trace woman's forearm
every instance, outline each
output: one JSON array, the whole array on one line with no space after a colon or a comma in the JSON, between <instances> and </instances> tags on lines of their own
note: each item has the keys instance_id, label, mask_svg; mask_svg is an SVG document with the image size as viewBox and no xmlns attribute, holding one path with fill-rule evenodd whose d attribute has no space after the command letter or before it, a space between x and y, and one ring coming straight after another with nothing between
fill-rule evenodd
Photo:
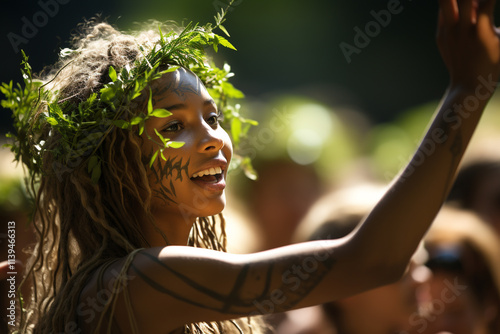
<instances>
[{"instance_id":1,"label":"woman's forearm","mask_svg":"<svg viewBox=\"0 0 500 334\"><path fill-rule=\"evenodd\" d=\"M385 258L390 263L401 266L402 271L440 208L448 193L453 182L456 170L474 131L482 113L495 87L495 83L487 78L478 78L476 87L451 87L446 94L438 111L426 134L416 152L404 170L395 179L388 191L370 214L352 239L353 247L370 248L374 249L373 256Z\"/></svg>"}]
</instances>

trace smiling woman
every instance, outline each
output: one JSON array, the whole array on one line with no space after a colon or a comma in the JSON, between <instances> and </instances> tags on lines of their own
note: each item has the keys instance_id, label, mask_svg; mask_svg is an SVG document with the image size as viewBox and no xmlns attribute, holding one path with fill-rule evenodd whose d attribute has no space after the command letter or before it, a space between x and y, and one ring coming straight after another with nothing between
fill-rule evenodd
<instances>
[{"instance_id":1,"label":"smiling woman","mask_svg":"<svg viewBox=\"0 0 500 334\"><path fill-rule=\"evenodd\" d=\"M27 59L22 63L26 89L20 90L4 83L2 91L8 98L2 102L13 110L17 134L11 149L27 164L33 185L40 181L40 186L33 195L37 202L34 222L40 240L26 277L33 279L35 289L27 313L20 317L20 332L28 331L35 322L34 333L66 332L144 332L143 326L131 320L129 328L116 327L115 303L122 291L129 292L129 288L118 288L115 284L132 287L136 276L127 274L129 267L141 274L145 282L150 282L149 273L133 262L138 250L169 245L186 245L225 251L226 243L222 211L225 205L225 182L233 152L231 140L221 124L225 112L226 124L247 122L227 100L243 96L227 80L231 75L228 64L221 69L216 67L205 54L205 47L232 46L226 39L213 33L213 25L180 27L156 23L136 33L125 34L105 23L92 21L83 26L81 35L75 36L72 49L62 49L60 62L40 81L34 80ZM174 322L175 326L194 333L210 330L230 332L249 325L245 323L209 323L186 321L187 326ZM216 17L216 26L223 29L224 12ZM171 329L171 319L161 323L162 328ZM236 140L245 133L232 131ZM126 311L124 317L134 320L134 315ZM122 305L130 305L128 301L121 301ZM118 260L120 267L112 265Z\"/></svg>"},{"instance_id":2,"label":"smiling woman","mask_svg":"<svg viewBox=\"0 0 500 334\"><path fill-rule=\"evenodd\" d=\"M217 14L215 25L189 25L183 29L161 26L131 34L122 33L105 23L89 22L74 40L74 49L63 49L59 63L40 81L33 80L27 59L23 63L24 87L2 84L3 106L12 108L17 132L12 147L17 159L26 164L36 205L33 222L39 238L25 278L34 288L18 324L21 333L257 333L261 331L259 323L249 317L268 312L280 312L327 302L395 281L404 273L408 262L446 197L459 162L488 99L481 99L459 125L447 121L448 112L461 113L453 107L465 103L475 92L481 77L497 81L500 74L500 44L492 19L495 1L441 0L438 42L451 76L450 86L421 146L408 166L357 229L343 239L312 241L253 254L237 255L226 253L225 221L220 212L225 206L225 181L231 159L244 164L245 160L233 154L230 138L219 123L219 115L224 114L223 124L230 126L233 143L238 142L246 121L238 113L238 108L229 106L227 99L243 95L228 83L229 67L217 68L209 62L204 47L232 46L226 39L212 32L217 27L223 31L224 14ZM433 153L423 158L418 154L436 131L442 132L442 141L436 142Z\"/></svg>"}]
</instances>

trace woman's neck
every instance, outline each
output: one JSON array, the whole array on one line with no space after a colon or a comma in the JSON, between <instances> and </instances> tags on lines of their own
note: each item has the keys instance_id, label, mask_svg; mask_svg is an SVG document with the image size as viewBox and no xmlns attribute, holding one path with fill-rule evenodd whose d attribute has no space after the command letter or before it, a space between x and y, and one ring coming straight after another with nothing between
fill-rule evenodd
<instances>
[{"instance_id":1,"label":"woman's neck","mask_svg":"<svg viewBox=\"0 0 500 334\"><path fill-rule=\"evenodd\" d=\"M143 226L143 230L146 238L151 247L163 247L167 245L187 245L189 235L192 227L197 217L189 218L172 216L171 214L167 215L163 214L160 212L157 213L153 212L154 219L156 227L151 224L146 224L149 226Z\"/></svg>"}]
</instances>

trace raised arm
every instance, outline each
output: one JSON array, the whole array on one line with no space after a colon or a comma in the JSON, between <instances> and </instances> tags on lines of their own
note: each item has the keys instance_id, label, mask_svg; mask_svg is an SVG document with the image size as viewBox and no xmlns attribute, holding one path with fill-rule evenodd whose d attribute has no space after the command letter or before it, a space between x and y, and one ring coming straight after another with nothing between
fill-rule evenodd
<instances>
[{"instance_id":1,"label":"raised arm","mask_svg":"<svg viewBox=\"0 0 500 334\"><path fill-rule=\"evenodd\" d=\"M344 239L309 242L249 255L234 255L187 247L168 247L141 251L136 256L127 273L126 287L129 297L121 294L116 310L116 318L123 328L129 326L130 313L126 305L133 305L133 313L141 333L152 332L161 326L167 333L187 323L229 319L248 315L282 311L327 302L396 280L403 272L412 254L437 213L450 188L460 160L484 109L495 88L499 74L500 44L493 22L494 0L481 1L465 0L440 0L438 44L451 77L449 87L426 135L409 164L395 180L389 190L359 228ZM103 278L105 288L113 280L124 263L118 263L108 269ZM101 291L93 281L79 299L84 303ZM102 306L92 308L94 312L80 313L81 323L92 323Z\"/></svg>"},{"instance_id":2,"label":"raised arm","mask_svg":"<svg viewBox=\"0 0 500 334\"><path fill-rule=\"evenodd\" d=\"M409 258L440 208L450 189L459 163L488 101L496 88L500 69L500 41L493 20L495 0L478 1L474 0L440 0L440 7L437 40L441 54L450 74L450 84L447 91L427 133L409 164L394 181L389 191L371 213L354 238L353 245L372 244L377 249L377 253L383 252L391 259L397 262ZM378 247L372 243L374 238L380 242Z\"/></svg>"}]
</instances>

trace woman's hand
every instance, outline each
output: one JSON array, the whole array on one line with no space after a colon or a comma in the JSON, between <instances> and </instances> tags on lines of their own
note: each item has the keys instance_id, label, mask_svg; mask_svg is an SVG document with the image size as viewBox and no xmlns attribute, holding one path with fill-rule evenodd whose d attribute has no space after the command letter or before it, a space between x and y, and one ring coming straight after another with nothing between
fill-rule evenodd
<instances>
[{"instance_id":1,"label":"woman's hand","mask_svg":"<svg viewBox=\"0 0 500 334\"><path fill-rule=\"evenodd\" d=\"M497 82L500 75L500 47L499 30L495 27L493 18L494 12L495 0L439 0L440 7L437 40L439 49L450 75L451 86L469 89L475 89L478 84L478 76Z\"/></svg>"}]
</instances>

